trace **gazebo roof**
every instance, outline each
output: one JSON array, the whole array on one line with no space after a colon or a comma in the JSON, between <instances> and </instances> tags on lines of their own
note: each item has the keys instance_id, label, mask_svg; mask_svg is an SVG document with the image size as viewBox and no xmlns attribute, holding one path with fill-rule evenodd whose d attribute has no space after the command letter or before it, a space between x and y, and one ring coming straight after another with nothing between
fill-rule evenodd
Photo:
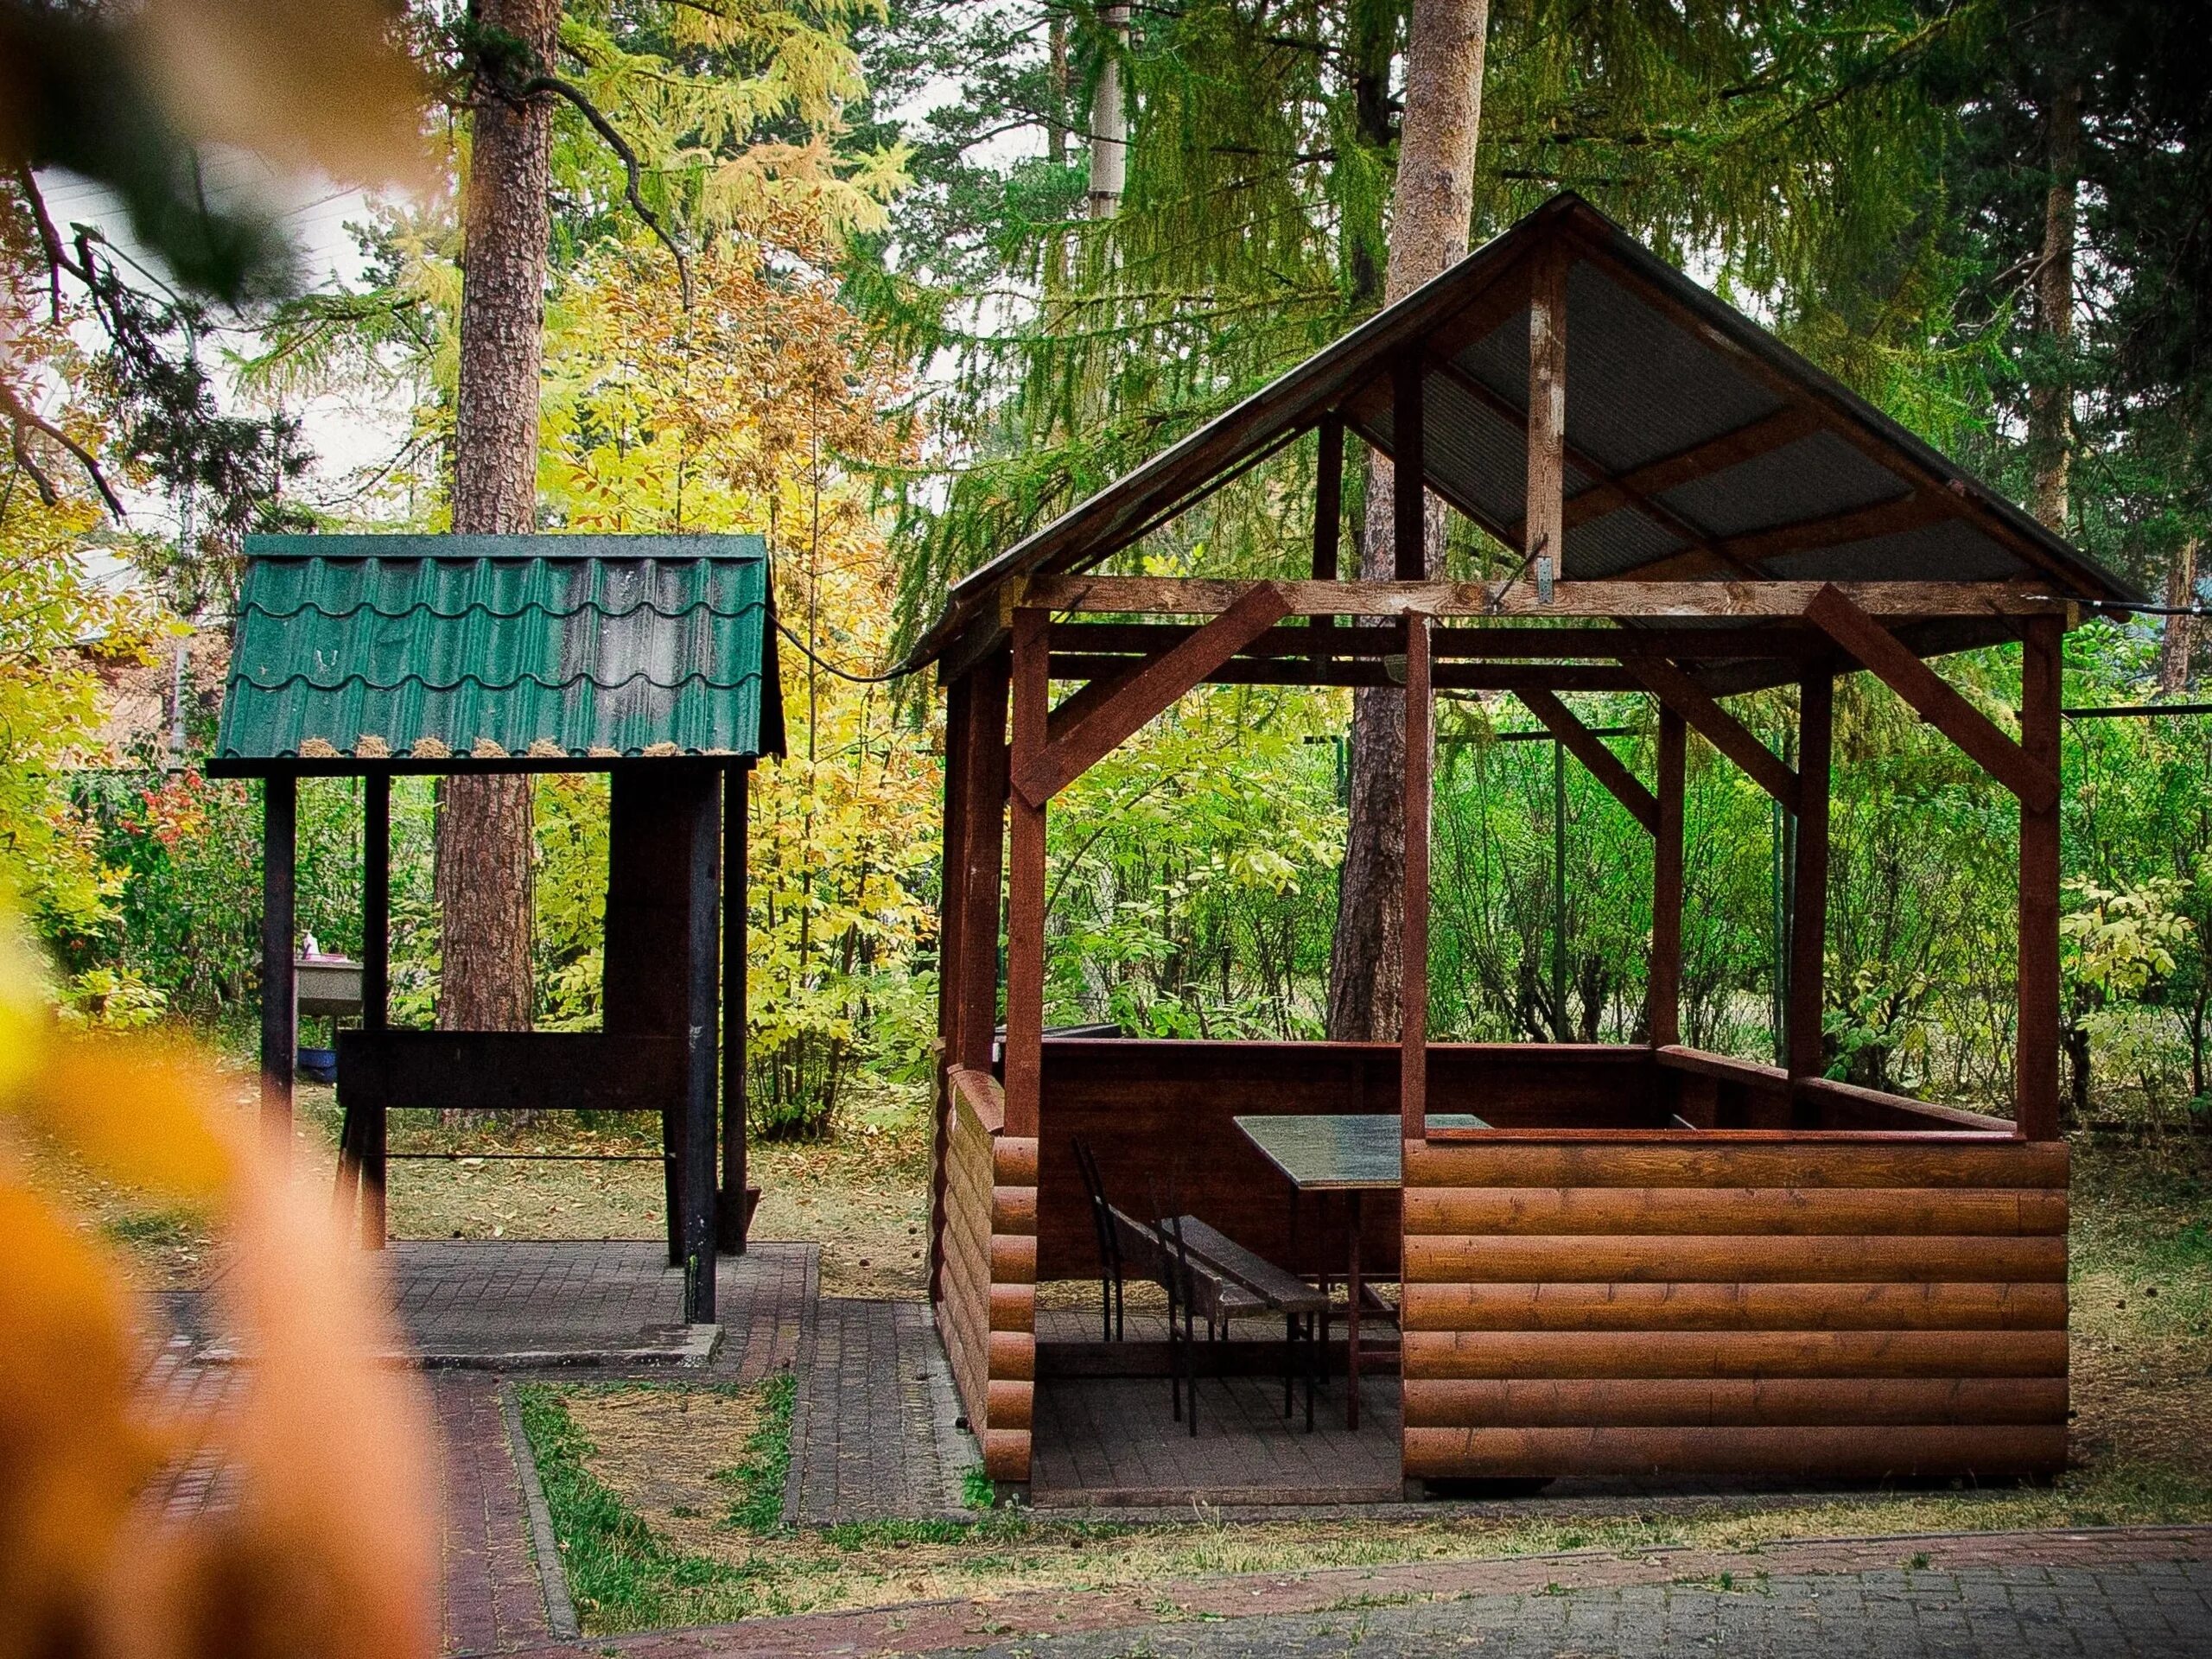
<instances>
[{"instance_id":1,"label":"gazebo roof","mask_svg":"<svg viewBox=\"0 0 2212 1659\"><path fill-rule=\"evenodd\" d=\"M569 769L664 757L743 757L782 753L784 733L765 541L758 536L318 536L252 537L213 771L233 774L286 771Z\"/></svg>"},{"instance_id":2,"label":"gazebo roof","mask_svg":"<svg viewBox=\"0 0 2212 1659\"><path fill-rule=\"evenodd\" d=\"M913 656L929 661L978 620L995 626L991 598L1009 578L1084 571L1127 547L1224 477L1293 439L1332 411L1382 453L1393 453L1393 373L1410 352L1421 362L1427 486L1511 547L1518 545L1525 488L1530 260L1554 248L1566 259L1566 536L1560 576L1573 581L2025 581L2044 594L2082 600L2139 598L2119 579L1637 242L1587 201L1567 193L1230 410L959 582ZM1922 651L1980 642L1972 620L1922 631Z\"/></svg>"}]
</instances>

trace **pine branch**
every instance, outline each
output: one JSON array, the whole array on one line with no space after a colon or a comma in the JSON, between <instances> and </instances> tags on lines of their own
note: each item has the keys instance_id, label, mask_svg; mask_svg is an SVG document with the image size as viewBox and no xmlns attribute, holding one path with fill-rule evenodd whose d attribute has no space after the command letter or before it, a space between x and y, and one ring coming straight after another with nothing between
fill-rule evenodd
<instances>
[{"instance_id":1,"label":"pine branch","mask_svg":"<svg viewBox=\"0 0 2212 1659\"><path fill-rule=\"evenodd\" d=\"M41 416L21 399L12 389L0 384L0 410L9 416L11 427L11 445L16 461L31 477L43 504L50 507L57 504L59 498L50 477L38 466L27 444L28 432L34 429L61 445L78 461L118 523L125 521L128 514L93 454L65 431Z\"/></svg>"},{"instance_id":2,"label":"pine branch","mask_svg":"<svg viewBox=\"0 0 2212 1659\"><path fill-rule=\"evenodd\" d=\"M626 198L634 212L671 252L678 271L682 308L688 312L691 308L691 286L688 261L677 241L642 198L640 164L633 149L582 89L558 76L541 73L524 82L519 91L524 98L549 91L565 99L579 111L624 165L626 172Z\"/></svg>"}]
</instances>

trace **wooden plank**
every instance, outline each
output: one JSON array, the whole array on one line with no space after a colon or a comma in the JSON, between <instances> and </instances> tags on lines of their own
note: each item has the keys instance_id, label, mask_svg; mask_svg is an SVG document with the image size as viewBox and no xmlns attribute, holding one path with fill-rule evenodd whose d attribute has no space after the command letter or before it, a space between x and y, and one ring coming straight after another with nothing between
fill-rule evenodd
<instances>
[{"instance_id":1,"label":"wooden plank","mask_svg":"<svg viewBox=\"0 0 2212 1659\"><path fill-rule=\"evenodd\" d=\"M1046 863L1046 801L1052 791L1022 788L1018 780L1044 760L1049 691L1047 668L1048 618L1040 610L1017 611L1014 624L1010 776L1018 781L1010 791L1005 1023L1003 1075L1007 1127L1020 1134L1036 1134L1040 1104Z\"/></svg>"},{"instance_id":2,"label":"wooden plank","mask_svg":"<svg viewBox=\"0 0 2212 1659\"><path fill-rule=\"evenodd\" d=\"M1581 623L1535 626L1516 620L1498 626L1474 623L1432 629L1432 652L1440 664L1453 660L1617 660L1624 656L1661 655L1675 658L1830 658L1837 652L1826 634L1792 624L1750 621L1726 629L1649 626L1630 628ZM1055 621L1052 637L1056 663L1064 657L1147 656L1179 642L1192 631L1189 623L1067 621ZM1393 623L1344 626L1325 645L1329 656L1376 658L1395 657L1402 649L1402 631ZM1249 658L1306 658L1317 650L1310 631L1300 623L1286 623L1268 630L1243 649L1238 660ZM1073 701L1070 697L1055 709L1056 715Z\"/></svg>"},{"instance_id":3,"label":"wooden plank","mask_svg":"<svg viewBox=\"0 0 2212 1659\"><path fill-rule=\"evenodd\" d=\"M1001 1135L993 1143L993 1171L995 1182L1001 1185L1037 1185L1039 1147L1036 1138Z\"/></svg>"},{"instance_id":4,"label":"wooden plank","mask_svg":"<svg viewBox=\"0 0 2212 1659\"><path fill-rule=\"evenodd\" d=\"M1037 1219L1037 1188L1033 1185L995 1185L990 1191L990 1223L994 1234L1034 1236Z\"/></svg>"},{"instance_id":5,"label":"wooden plank","mask_svg":"<svg viewBox=\"0 0 2212 1659\"><path fill-rule=\"evenodd\" d=\"M1798 810L1799 776L1682 671L1662 658L1630 660L1630 666L1657 696L1793 814Z\"/></svg>"},{"instance_id":6,"label":"wooden plank","mask_svg":"<svg viewBox=\"0 0 2212 1659\"><path fill-rule=\"evenodd\" d=\"M1813 1476L1859 1479L1939 1475L1972 1476L1982 1479L2054 1473L2066 1466L2067 1436L2064 1426L1962 1426L1412 1429L1405 1431L1404 1470L1412 1478L1543 1478L1662 1475Z\"/></svg>"},{"instance_id":7,"label":"wooden plank","mask_svg":"<svg viewBox=\"0 0 2212 1659\"><path fill-rule=\"evenodd\" d=\"M1003 1087L988 1071L965 1066L954 1067L950 1075L959 1103L983 1133L995 1135L1004 1128L1005 1108Z\"/></svg>"},{"instance_id":8,"label":"wooden plank","mask_svg":"<svg viewBox=\"0 0 2212 1659\"><path fill-rule=\"evenodd\" d=\"M1550 576L1563 573L1563 529L1564 449L1567 422L1567 260L1561 249L1541 252L1532 265L1528 349L1528 387L1523 541L1524 574L1535 580L1540 559L1551 560Z\"/></svg>"},{"instance_id":9,"label":"wooden plank","mask_svg":"<svg viewBox=\"0 0 2212 1659\"><path fill-rule=\"evenodd\" d=\"M365 1078L373 1076L390 1105L492 1112L524 1110L658 1111L683 1096L690 1060L689 1044L683 1037L582 1032L475 1033L409 1029L343 1030L339 1034L340 1075L350 1063Z\"/></svg>"},{"instance_id":10,"label":"wooden plank","mask_svg":"<svg viewBox=\"0 0 2212 1659\"><path fill-rule=\"evenodd\" d=\"M992 1285L1037 1282L1037 1238L1033 1236L1013 1236L994 1233L989 1242L989 1258Z\"/></svg>"},{"instance_id":11,"label":"wooden plank","mask_svg":"<svg viewBox=\"0 0 2212 1659\"><path fill-rule=\"evenodd\" d=\"M263 781L264 825L260 930L260 1109L264 1128L289 1149L293 1112L293 1088L296 1040L295 948L295 892L297 828L296 781L289 774L272 774Z\"/></svg>"},{"instance_id":12,"label":"wooden plank","mask_svg":"<svg viewBox=\"0 0 2212 1659\"><path fill-rule=\"evenodd\" d=\"M1522 582L1282 582L1287 613L1393 618L1417 610L1433 616L1583 618L1798 618L1823 588L1833 585L1871 614L1904 617L2063 615L2064 602L2037 596L2030 586L1986 582L1823 582L1779 581L1611 581L1560 582L1551 604L1540 606L1532 589ZM1006 584L1007 605L1071 613L1214 616L1226 611L1259 583L1250 580L1073 575L1032 577Z\"/></svg>"},{"instance_id":13,"label":"wooden plank","mask_svg":"<svg viewBox=\"0 0 2212 1659\"><path fill-rule=\"evenodd\" d=\"M955 1041L948 1053L962 1065L989 1070L999 1004L1000 944L1009 787L1007 727L1011 674L1011 655L1001 652L974 670L964 823L966 872L962 886L961 960L957 963L957 1001Z\"/></svg>"},{"instance_id":14,"label":"wooden plank","mask_svg":"<svg viewBox=\"0 0 2212 1659\"><path fill-rule=\"evenodd\" d=\"M1800 683L1798 800L1796 827L1785 1043L1789 1072L1795 1077L1818 1077L1825 1069L1823 1023L1828 875L1834 683L1827 672L1809 673Z\"/></svg>"},{"instance_id":15,"label":"wooden plank","mask_svg":"<svg viewBox=\"0 0 2212 1659\"><path fill-rule=\"evenodd\" d=\"M1768 1330L2066 1329L2069 1291L2063 1283L1941 1282L1790 1283L1666 1282L1637 1284L1522 1282L1407 1285L1402 1305L1407 1330Z\"/></svg>"},{"instance_id":16,"label":"wooden plank","mask_svg":"<svg viewBox=\"0 0 2212 1659\"><path fill-rule=\"evenodd\" d=\"M1427 493L1425 476L1425 365L1418 350L1402 353L1392 365L1393 425L1392 473L1395 574L1401 582L1420 582L1427 579Z\"/></svg>"},{"instance_id":17,"label":"wooden plank","mask_svg":"<svg viewBox=\"0 0 2212 1659\"><path fill-rule=\"evenodd\" d=\"M1525 705L1566 748L1576 757L1647 831L1657 834L1659 818L1657 798L1601 741L1551 692L1530 688L1516 693Z\"/></svg>"},{"instance_id":18,"label":"wooden plank","mask_svg":"<svg viewBox=\"0 0 2212 1659\"><path fill-rule=\"evenodd\" d=\"M1520 1186L1408 1188L1402 1199L1407 1234L1787 1236L1920 1234L2019 1236L2063 1235L2068 1224L2068 1199L2064 1192L2042 1188L1611 1186L1552 1188Z\"/></svg>"},{"instance_id":19,"label":"wooden plank","mask_svg":"<svg viewBox=\"0 0 2212 1659\"><path fill-rule=\"evenodd\" d=\"M1035 1332L1035 1285L991 1286L988 1291L989 1328L995 1332Z\"/></svg>"},{"instance_id":20,"label":"wooden plank","mask_svg":"<svg viewBox=\"0 0 2212 1659\"><path fill-rule=\"evenodd\" d=\"M1407 1185L1567 1187L1621 1186L1964 1187L2045 1188L2063 1191L2069 1176L2065 1146L2030 1144L1997 1136L1965 1136L1878 1145L1809 1142L1794 1136L1763 1143L1688 1135L1668 1143L1533 1144L1524 1141L1443 1144L1433 1140L1407 1154Z\"/></svg>"},{"instance_id":21,"label":"wooden plank","mask_svg":"<svg viewBox=\"0 0 2212 1659\"><path fill-rule=\"evenodd\" d=\"M1961 516L1957 499L1941 493L1923 490L1905 493L1895 499L1825 518L1774 526L1713 541L1712 550L1732 564L1753 567L1775 556L1818 550L1902 532Z\"/></svg>"},{"instance_id":22,"label":"wooden plank","mask_svg":"<svg viewBox=\"0 0 2212 1659\"><path fill-rule=\"evenodd\" d=\"M1316 498L1313 531L1312 577L1318 582L1338 581L1342 530L1345 428L1341 416L1332 412L1322 419L1317 429ZM1336 624L1333 617L1316 616L1306 619L1310 628L1329 629Z\"/></svg>"},{"instance_id":23,"label":"wooden plank","mask_svg":"<svg viewBox=\"0 0 2212 1659\"><path fill-rule=\"evenodd\" d=\"M1648 1331L1406 1332L1402 1339L1402 1361L1407 1378L1604 1377L1613 1378L1816 1376L2065 1376L2069 1341L2063 1331Z\"/></svg>"},{"instance_id":24,"label":"wooden plank","mask_svg":"<svg viewBox=\"0 0 2212 1659\"><path fill-rule=\"evenodd\" d=\"M992 1332L988 1337L988 1376L996 1380L1034 1380L1036 1341L1031 1333L1016 1332Z\"/></svg>"},{"instance_id":25,"label":"wooden plank","mask_svg":"<svg viewBox=\"0 0 2212 1659\"><path fill-rule=\"evenodd\" d=\"M2057 797L2058 779L2056 766L2031 760L2023 749L1857 604L1834 586L1825 587L1806 610L1807 618L1826 632L1918 714L2031 808L2046 809Z\"/></svg>"},{"instance_id":26,"label":"wooden plank","mask_svg":"<svg viewBox=\"0 0 2212 1659\"><path fill-rule=\"evenodd\" d=\"M1028 1429L1032 1425L1034 1387L1033 1381L992 1377L988 1383L987 1421L993 1430Z\"/></svg>"},{"instance_id":27,"label":"wooden plank","mask_svg":"<svg viewBox=\"0 0 2212 1659\"><path fill-rule=\"evenodd\" d=\"M1133 734L1287 613L1279 586L1263 583L1249 591L1218 617L1173 647L1149 660L1055 740L1040 737L1033 753L1016 753L1012 774L1016 793L1037 808ZM1044 656L1048 629L1042 613L1034 613L1034 650ZM1049 670L1040 660L1034 671L1046 677ZM1017 659L1024 639L1017 626Z\"/></svg>"},{"instance_id":28,"label":"wooden plank","mask_svg":"<svg viewBox=\"0 0 2212 1659\"><path fill-rule=\"evenodd\" d=\"M1405 618L1407 664L1402 906L1400 1111L1403 1135L1415 1140L1423 1134L1427 1104L1428 940L1432 787L1434 732L1428 617L1414 613Z\"/></svg>"},{"instance_id":29,"label":"wooden plank","mask_svg":"<svg viewBox=\"0 0 2212 1659\"><path fill-rule=\"evenodd\" d=\"M1561 1282L1815 1282L1929 1281L2062 1282L2067 1268L2064 1236L1859 1236L1705 1237L1665 1235L1596 1236L1579 1234L1546 1236L1408 1236L1404 1243L1403 1274L1408 1282L1557 1281Z\"/></svg>"},{"instance_id":30,"label":"wooden plank","mask_svg":"<svg viewBox=\"0 0 2212 1659\"><path fill-rule=\"evenodd\" d=\"M679 1122L680 1185L679 1265L683 1270L683 1318L686 1324L717 1323L717 1249L718 1009L721 944L719 928L721 776L719 769L685 767L671 771L685 833L683 950L686 1065Z\"/></svg>"},{"instance_id":31,"label":"wooden plank","mask_svg":"<svg viewBox=\"0 0 2212 1659\"><path fill-rule=\"evenodd\" d=\"M715 1207L717 1249L724 1254L743 1255L747 1244L749 1136L747 1092L748 1057L749 1003L747 983L749 879L749 780L753 762L747 759L723 770L722 965L721 1013L721 1183ZM947 832L948 870L954 849L950 816Z\"/></svg>"},{"instance_id":32,"label":"wooden plank","mask_svg":"<svg viewBox=\"0 0 2212 1659\"><path fill-rule=\"evenodd\" d=\"M2056 791L2047 803L2021 802L2018 889L2018 946L2015 1099L2019 1132L2032 1142L2056 1142L2060 1132L2058 1064L2061 994L2058 903L2061 868L2061 813ZM2024 637L2022 727L2024 753L2038 768L2056 779L2061 766L2060 707L2063 668L2061 626L2054 620L2038 619L2028 623Z\"/></svg>"},{"instance_id":33,"label":"wooden plank","mask_svg":"<svg viewBox=\"0 0 2212 1659\"><path fill-rule=\"evenodd\" d=\"M2063 1425L2067 1417L2067 1386L2064 1377L1914 1377L1878 1378L1783 1377L1779 1378L1501 1379L1407 1379L1403 1385L1404 1416L1408 1428L1712 1427L1873 1425Z\"/></svg>"},{"instance_id":34,"label":"wooden plank","mask_svg":"<svg viewBox=\"0 0 2212 1659\"><path fill-rule=\"evenodd\" d=\"M1662 705L1658 721L1654 837L1653 937L1648 982L1647 1032L1655 1047L1672 1045L1679 1037L1684 862L1683 828L1686 792L1686 723L1678 713Z\"/></svg>"},{"instance_id":35,"label":"wooden plank","mask_svg":"<svg viewBox=\"0 0 2212 1659\"><path fill-rule=\"evenodd\" d=\"M1455 663L1437 666L1433 683L1449 689L1518 690L1526 688L1557 690L1633 691L1645 689L1628 669L1611 664ZM1208 673L1204 683L1217 684L1290 684L1377 687L1398 683L1383 660L1314 657L1301 660L1231 658ZM1131 659L1109 656L1054 654L1049 670L1053 679L1121 680Z\"/></svg>"}]
</instances>

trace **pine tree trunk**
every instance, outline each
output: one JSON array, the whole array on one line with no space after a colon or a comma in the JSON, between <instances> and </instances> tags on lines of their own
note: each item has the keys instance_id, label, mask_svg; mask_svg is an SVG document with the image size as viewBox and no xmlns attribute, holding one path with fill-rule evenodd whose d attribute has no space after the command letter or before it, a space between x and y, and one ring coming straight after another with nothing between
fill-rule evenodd
<instances>
[{"instance_id":1,"label":"pine tree trunk","mask_svg":"<svg viewBox=\"0 0 2212 1659\"><path fill-rule=\"evenodd\" d=\"M2046 196L2044 237L2036 273L2037 327L2044 338L2048 365L2031 392L2028 440L2034 467L2033 510L2037 518L2056 534L2066 534L2069 516L2070 468L2074 446L2074 425L2069 372L2074 328L2075 244L2082 127L2082 87L2076 73L2065 68L2046 110L2046 153L2050 176ZM2070 34L2070 7L2061 7L2057 36L2063 51Z\"/></svg>"},{"instance_id":2,"label":"pine tree trunk","mask_svg":"<svg viewBox=\"0 0 2212 1659\"><path fill-rule=\"evenodd\" d=\"M550 240L550 104L545 98L515 102L480 78L474 99L471 158L466 201L452 529L460 533L524 533L534 528L544 292ZM441 914L442 976L437 1022L444 1030L526 1030L532 1019L532 817L530 779L524 776L450 776L440 785L435 886ZM550 67L560 13L558 0L479 0L478 22L518 38Z\"/></svg>"},{"instance_id":3,"label":"pine tree trunk","mask_svg":"<svg viewBox=\"0 0 2212 1659\"><path fill-rule=\"evenodd\" d=\"M1109 3L1099 7L1099 21L1106 34L1105 54L1094 93L1090 144L1089 216L1096 221L1116 216L1125 191L1128 141L1127 111L1122 82L1122 57L1129 41L1129 5Z\"/></svg>"},{"instance_id":4,"label":"pine tree trunk","mask_svg":"<svg viewBox=\"0 0 2212 1659\"><path fill-rule=\"evenodd\" d=\"M1398 170L1394 187L1385 300L1394 302L1465 255L1468 247L1488 10L1487 0L1415 0L1411 22ZM1351 738L1349 822L1332 955L1326 1031L1333 1040L1392 1039L1398 1035L1404 826L1402 786L1405 757L1403 693L1393 686L1356 690ZM1390 580L1395 566L1392 475L1388 461L1370 457L1360 563L1363 580ZM1443 525L1440 506L1431 501L1424 561L1432 573L1439 565Z\"/></svg>"},{"instance_id":5,"label":"pine tree trunk","mask_svg":"<svg viewBox=\"0 0 2212 1659\"><path fill-rule=\"evenodd\" d=\"M2164 618L2157 671L2158 687L2161 696L2176 696L2188 690L2195 640L2196 618L2187 614L2171 614ZM2192 537L2177 550L2166 575L2164 601L2171 609L2192 604L2195 597L2199 541Z\"/></svg>"}]
</instances>

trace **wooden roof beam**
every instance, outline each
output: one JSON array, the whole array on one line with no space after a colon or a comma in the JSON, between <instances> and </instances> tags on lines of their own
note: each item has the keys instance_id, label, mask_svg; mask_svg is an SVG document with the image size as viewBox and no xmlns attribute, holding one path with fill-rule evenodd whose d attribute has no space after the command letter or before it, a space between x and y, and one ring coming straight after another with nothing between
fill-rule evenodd
<instances>
[{"instance_id":1,"label":"wooden roof beam","mask_svg":"<svg viewBox=\"0 0 2212 1659\"><path fill-rule=\"evenodd\" d=\"M1800 810L1801 791L1799 776L1681 669L1663 658L1655 657L1629 664L1652 692L1794 815Z\"/></svg>"},{"instance_id":2,"label":"wooden roof beam","mask_svg":"<svg viewBox=\"0 0 2212 1659\"><path fill-rule=\"evenodd\" d=\"M1834 655L1834 643L1816 629L1790 626L1749 624L1724 629L1641 628L1577 625L1539 627L1466 626L1433 629L1433 650L1439 659L1576 660L1612 661L1625 656L1658 654L1677 658L1820 658ZM1065 622L1055 624L1052 637L1055 651L1141 657L1176 644L1190 631L1187 623ZM1320 647L1330 656L1381 658L1402 651L1402 629L1364 623L1337 630ZM1272 628L1245 647L1240 657L1312 656L1318 647L1310 629L1286 624ZM1071 699L1054 710L1057 718Z\"/></svg>"},{"instance_id":3,"label":"wooden roof beam","mask_svg":"<svg viewBox=\"0 0 2212 1659\"><path fill-rule=\"evenodd\" d=\"M1666 582L1629 580L1560 582L1549 605L1541 604L1527 582L1255 582L1251 580L1075 575L1009 581L1001 596L1008 619L1015 607L1033 607L1058 613L1204 616L1224 613L1258 587L1278 590L1287 615L1319 614L1395 619L1416 610L1438 617L1541 617L1553 619L1799 619L1823 588L1833 587L1871 615L1910 618L2064 615L2070 606L2011 583L1942 582L1817 582L1774 580Z\"/></svg>"},{"instance_id":4,"label":"wooden roof beam","mask_svg":"<svg viewBox=\"0 0 2212 1659\"><path fill-rule=\"evenodd\" d=\"M1643 785L1620 760L1550 691L1532 687L1517 690L1519 698L1567 751L1573 753L1649 834L1658 833L1658 801L1653 792Z\"/></svg>"},{"instance_id":5,"label":"wooden roof beam","mask_svg":"<svg viewBox=\"0 0 2212 1659\"><path fill-rule=\"evenodd\" d=\"M1843 593L1832 586L1824 588L1808 609L1806 616L1898 695L1927 723L1935 728L2017 796L2029 811L2047 810L2057 798L2061 781L2054 769L2037 760Z\"/></svg>"}]
</instances>

